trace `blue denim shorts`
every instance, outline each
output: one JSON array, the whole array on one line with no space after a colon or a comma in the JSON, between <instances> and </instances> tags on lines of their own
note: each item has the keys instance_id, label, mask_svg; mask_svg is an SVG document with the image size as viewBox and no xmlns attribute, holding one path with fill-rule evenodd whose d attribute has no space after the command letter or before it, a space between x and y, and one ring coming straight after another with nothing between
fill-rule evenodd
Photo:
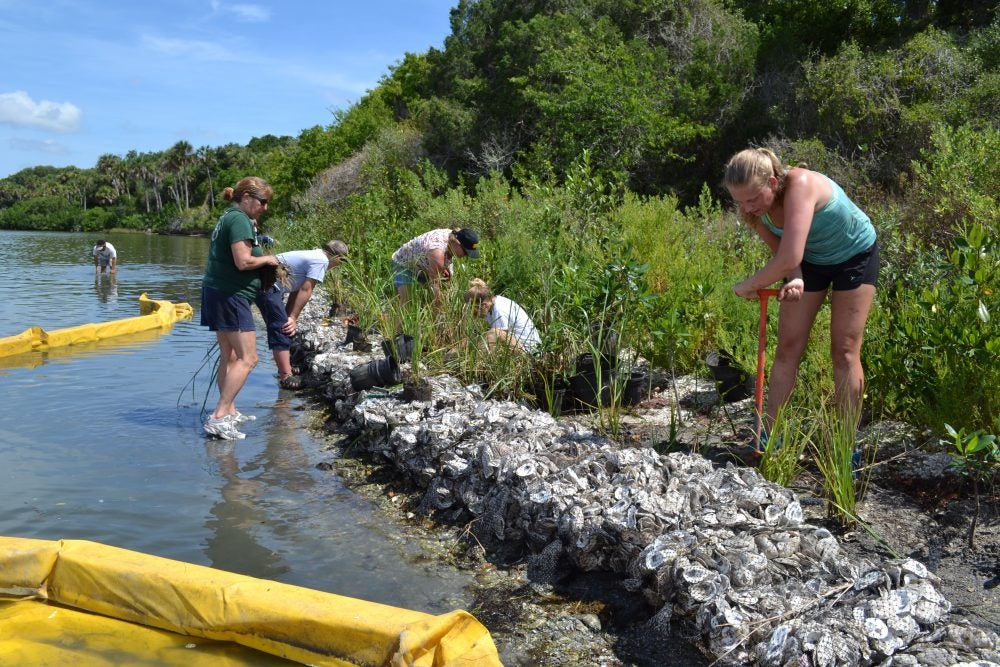
<instances>
[{"instance_id":1,"label":"blue denim shorts","mask_svg":"<svg viewBox=\"0 0 1000 667\"><path fill-rule=\"evenodd\" d=\"M280 289L273 288L271 289L258 291L255 302L259 309L266 325L268 348L272 350L290 350L292 339L282 331L282 327L287 323L287 313L283 294Z\"/></svg>"},{"instance_id":2,"label":"blue denim shorts","mask_svg":"<svg viewBox=\"0 0 1000 667\"><path fill-rule=\"evenodd\" d=\"M396 262L392 262L393 276L393 282L395 287L405 286L417 284L424 281L419 280L413 271L403 265Z\"/></svg>"},{"instance_id":3,"label":"blue denim shorts","mask_svg":"<svg viewBox=\"0 0 1000 667\"><path fill-rule=\"evenodd\" d=\"M233 331L246 332L255 331L256 329L249 301L245 298L237 294L227 294L203 285L202 290L201 313L201 325L209 327L210 331L235 332Z\"/></svg>"}]
</instances>

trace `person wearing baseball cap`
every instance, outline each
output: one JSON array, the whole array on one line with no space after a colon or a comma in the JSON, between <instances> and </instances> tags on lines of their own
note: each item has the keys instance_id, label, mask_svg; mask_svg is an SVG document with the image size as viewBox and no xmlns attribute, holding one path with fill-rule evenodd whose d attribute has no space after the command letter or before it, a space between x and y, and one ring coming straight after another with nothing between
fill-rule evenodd
<instances>
[{"instance_id":1,"label":"person wearing baseball cap","mask_svg":"<svg viewBox=\"0 0 1000 667\"><path fill-rule=\"evenodd\" d=\"M268 345L272 353L278 373L279 386L285 389L293 390L302 389L301 377L293 374L290 351L292 340L298 330L297 324L299 316L313 294L315 286L323 282L328 271L336 267L349 257L348 245L340 240L330 240L321 248L280 253L276 255L279 262L287 271L287 282L277 281L268 289L259 291L255 300L266 324Z\"/></svg>"},{"instance_id":2,"label":"person wearing baseball cap","mask_svg":"<svg viewBox=\"0 0 1000 667\"><path fill-rule=\"evenodd\" d=\"M472 259L477 259L481 256L477 247L479 240L477 233L473 230L468 228L463 228L454 233L456 238L468 257Z\"/></svg>"},{"instance_id":3,"label":"person wearing baseball cap","mask_svg":"<svg viewBox=\"0 0 1000 667\"><path fill-rule=\"evenodd\" d=\"M400 300L404 305L409 299L409 290L411 285L428 285L432 290L435 304L440 305L440 282L450 278L454 258L458 257L479 258L480 252L478 248L479 238L477 232L468 228L443 228L431 230L412 239L396 250L392 256L393 278Z\"/></svg>"}]
</instances>

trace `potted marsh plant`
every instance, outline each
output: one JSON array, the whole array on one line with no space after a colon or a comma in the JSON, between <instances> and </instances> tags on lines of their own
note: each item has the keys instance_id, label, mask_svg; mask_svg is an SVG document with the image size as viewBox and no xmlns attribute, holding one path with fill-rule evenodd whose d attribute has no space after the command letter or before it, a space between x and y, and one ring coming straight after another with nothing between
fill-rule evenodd
<instances>
[{"instance_id":1,"label":"potted marsh plant","mask_svg":"<svg viewBox=\"0 0 1000 667\"><path fill-rule=\"evenodd\" d=\"M400 364L403 386L402 399L406 401L432 401L432 387L425 375L426 367L426 353L432 340L433 319L432 308L421 297L423 291L419 291L405 304L393 300L391 309L392 317L383 318L383 335L387 336L389 354ZM394 333L385 330L386 325L391 325Z\"/></svg>"}]
</instances>

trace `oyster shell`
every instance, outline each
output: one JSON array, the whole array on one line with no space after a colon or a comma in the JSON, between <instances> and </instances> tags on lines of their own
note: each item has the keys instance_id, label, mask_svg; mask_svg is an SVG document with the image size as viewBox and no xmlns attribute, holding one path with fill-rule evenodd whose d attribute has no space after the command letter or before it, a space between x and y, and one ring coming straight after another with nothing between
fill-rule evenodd
<instances>
[{"instance_id":1,"label":"oyster shell","mask_svg":"<svg viewBox=\"0 0 1000 667\"><path fill-rule=\"evenodd\" d=\"M318 323L325 312L314 297L299 319L300 336L313 353L309 363L339 419L358 434L356 445L425 490L421 507L451 517L472 515L474 532L487 548L500 543L529 550L540 558L536 567L549 572L564 563L586 570L610 569L622 574L624 584L660 608L649 628L666 633L670 617L684 615L695 624L708 651L729 664L834 665L870 664L892 658L893 665L969 663L996 650L997 635L956 629L947 621L950 605L936 587L936 577L914 558L867 564L848 559L829 530L804 523L802 507L792 492L765 481L754 468L716 467L702 456L675 452L661 456L650 448L622 447L572 421L560 420L515 402L485 399L481 390L444 375L430 378L437 401L417 406L371 392L352 392L348 371L367 357L339 349ZM322 312L311 321L313 304Z\"/></svg>"}]
</instances>

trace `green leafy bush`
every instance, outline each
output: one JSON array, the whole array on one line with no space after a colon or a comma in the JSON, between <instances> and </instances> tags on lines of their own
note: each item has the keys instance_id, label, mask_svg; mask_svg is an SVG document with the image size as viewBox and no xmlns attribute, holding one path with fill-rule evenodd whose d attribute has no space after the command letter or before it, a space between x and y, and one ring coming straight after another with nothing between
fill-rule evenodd
<instances>
[{"instance_id":1,"label":"green leafy bush","mask_svg":"<svg viewBox=\"0 0 1000 667\"><path fill-rule=\"evenodd\" d=\"M874 334L867 347L866 364L871 371L869 394L877 398L884 412L939 429L947 422L971 429L995 423L1000 416L1000 400L993 389L1000 380L1000 329L996 315L1000 306L1000 247L995 236L983 226L973 224L965 233L954 238L949 249L924 251L905 267L894 267L887 276L873 320Z\"/></svg>"},{"instance_id":2,"label":"green leafy bush","mask_svg":"<svg viewBox=\"0 0 1000 667\"><path fill-rule=\"evenodd\" d=\"M935 127L931 137L931 146L921 152L921 159L912 164L913 182L907 193L908 217L907 233L931 246L946 243L962 228L968 225L977 224L995 232L1000 229L1000 161L996 160L1000 152L1000 130L991 127L977 128L968 124L953 128L943 124Z\"/></svg>"}]
</instances>

